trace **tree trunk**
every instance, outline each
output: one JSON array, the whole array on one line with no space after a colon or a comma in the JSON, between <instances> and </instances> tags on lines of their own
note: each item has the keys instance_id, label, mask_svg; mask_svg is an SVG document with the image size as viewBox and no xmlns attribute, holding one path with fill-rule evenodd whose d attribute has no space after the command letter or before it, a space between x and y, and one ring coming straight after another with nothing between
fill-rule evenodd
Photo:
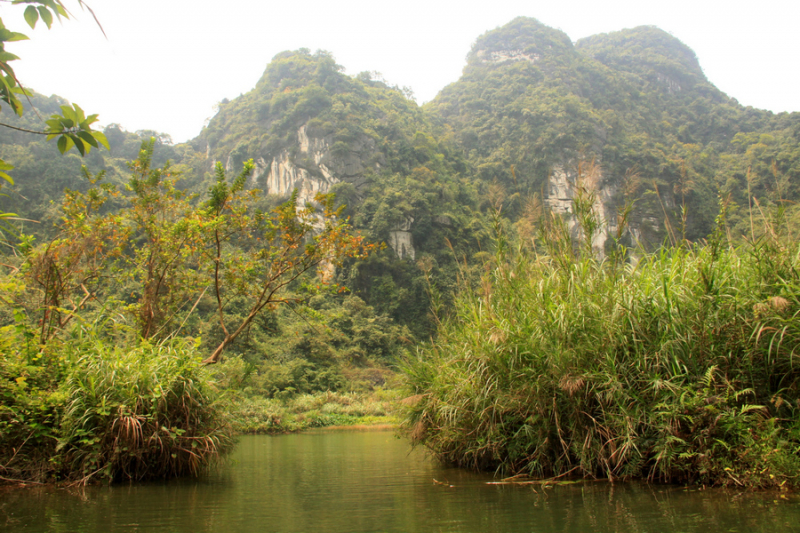
<instances>
[{"instance_id":1,"label":"tree trunk","mask_svg":"<svg viewBox=\"0 0 800 533\"><path fill-rule=\"evenodd\" d=\"M217 363L222 353L229 343L230 344L233 340L233 339L229 334L218 346L210 356L202 361L203 365L213 364Z\"/></svg>"}]
</instances>

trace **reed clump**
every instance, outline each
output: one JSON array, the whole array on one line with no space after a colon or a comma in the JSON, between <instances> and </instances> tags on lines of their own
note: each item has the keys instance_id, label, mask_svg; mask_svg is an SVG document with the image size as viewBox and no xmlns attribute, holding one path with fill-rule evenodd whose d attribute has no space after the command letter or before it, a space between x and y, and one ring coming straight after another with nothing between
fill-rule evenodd
<instances>
[{"instance_id":1,"label":"reed clump","mask_svg":"<svg viewBox=\"0 0 800 533\"><path fill-rule=\"evenodd\" d=\"M799 486L800 460L800 245L775 232L733 247L724 234L724 209L717 230L702 246L679 243L631 261L629 251L618 245L604 260L591 251L592 227L575 247L562 220L550 217L541 229L538 251L519 249L514 253L501 241L496 259L478 287L463 287L453 316L443 321L437 338L404 364L410 392L404 406L406 428L414 442L426 445L445 461L472 468L543 477L566 475L756 487Z\"/></svg>"},{"instance_id":2,"label":"reed clump","mask_svg":"<svg viewBox=\"0 0 800 533\"><path fill-rule=\"evenodd\" d=\"M56 481L83 484L95 481L141 480L198 474L232 446L232 431L225 415L225 397L216 390L208 370L201 365L201 358L189 341L177 340L120 346L91 333L84 332L32 356L23 350L9 351L1 364L3 407L0 418L0 476L5 481L28 482Z\"/></svg>"}]
</instances>

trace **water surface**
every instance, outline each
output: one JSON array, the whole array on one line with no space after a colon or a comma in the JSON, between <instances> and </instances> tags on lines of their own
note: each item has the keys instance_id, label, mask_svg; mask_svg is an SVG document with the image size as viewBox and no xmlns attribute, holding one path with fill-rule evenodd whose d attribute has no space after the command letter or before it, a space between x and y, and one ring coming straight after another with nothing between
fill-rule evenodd
<instances>
[{"instance_id":1,"label":"water surface","mask_svg":"<svg viewBox=\"0 0 800 533\"><path fill-rule=\"evenodd\" d=\"M388 431L331 431L274 437L244 436L230 460L204 479L91 487L82 490L46 489L0 491L0 530L5 533L32 532L106 533L129 532L287 532L501 532L505 533L596 532L702 532L800 532L800 498L793 495L703 490L637 484L581 483L550 488L488 485L493 477L443 467Z\"/></svg>"}]
</instances>

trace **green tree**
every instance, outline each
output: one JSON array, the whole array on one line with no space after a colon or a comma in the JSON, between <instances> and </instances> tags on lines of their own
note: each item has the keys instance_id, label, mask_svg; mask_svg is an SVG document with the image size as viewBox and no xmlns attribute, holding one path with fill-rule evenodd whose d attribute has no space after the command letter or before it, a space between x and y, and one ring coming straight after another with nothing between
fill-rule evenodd
<instances>
[{"instance_id":1,"label":"green tree","mask_svg":"<svg viewBox=\"0 0 800 533\"><path fill-rule=\"evenodd\" d=\"M133 194L124 216L132 237L130 255L131 265L123 270L134 283L137 300L130 308L135 317L138 331L143 339L170 334L170 325L187 301L195 298L202 281L197 265L199 250L203 243L203 222L189 194L175 187L175 173L168 162L161 168L154 168L152 161L156 138L143 142L138 158L129 164L132 174L127 187Z\"/></svg>"},{"instance_id":2,"label":"green tree","mask_svg":"<svg viewBox=\"0 0 800 533\"><path fill-rule=\"evenodd\" d=\"M104 171L92 176L84 166L83 173L91 188L85 193L67 189L64 194L60 233L53 239L34 248L32 236L22 234L19 249L27 259L17 270L33 292L22 291L6 295L5 301L17 309L26 309L28 316L37 320L38 345L44 345L52 338L62 332L75 317L85 312L85 306L106 291L109 282L110 264L121 255L130 233L121 223L121 218L105 209L106 203L118 197L118 193L113 186L103 183Z\"/></svg>"},{"instance_id":3,"label":"green tree","mask_svg":"<svg viewBox=\"0 0 800 533\"><path fill-rule=\"evenodd\" d=\"M119 193L114 185L101 183L102 175L92 176L85 171L90 187L86 192L66 191L59 236L52 241L35 247L27 240L22 245L27 261L17 269L19 283L8 283L9 287L23 287L16 295L4 298L16 308L23 309L40 326L39 345L60 334L71 320L97 301L122 301L135 327L130 330L141 339L175 337L198 306L211 312L223 333L218 344L204 363L216 363L223 352L263 312L282 304L298 303L303 298L289 291L289 285L303 277L313 292L331 284L333 271L346 257L363 258L373 246L366 244L340 215L342 208L335 209L333 195L317 195L314 204L298 205L296 193L270 214L255 209L259 191L243 187L254 166L249 160L238 177L228 184L222 165L217 164L217 180L204 203L174 187L171 167L153 168L151 162L155 139L143 143L139 158L130 164L132 172L126 197ZM110 199L119 208L108 207Z\"/></svg>"},{"instance_id":4,"label":"green tree","mask_svg":"<svg viewBox=\"0 0 800 533\"><path fill-rule=\"evenodd\" d=\"M204 363L216 363L222 353L263 311L281 304L298 303L300 298L287 293L288 286L309 272L317 272L319 285L330 283L334 269L347 257L364 258L372 246L366 244L361 237L351 233L349 223L341 218L342 208L334 209L334 195L316 195L316 205L298 205L297 190L269 216L252 210L252 202L256 197L253 191L244 191L244 185L254 166L251 159L229 186L221 162L216 165L217 183L210 189L210 198L205 207L206 233L210 236L209 251L204 264L209 267L219 325L223 333L222 340ZM233 298L245 299L244 315L226 314L226 307Z\"/></svg>"}]
</instances>

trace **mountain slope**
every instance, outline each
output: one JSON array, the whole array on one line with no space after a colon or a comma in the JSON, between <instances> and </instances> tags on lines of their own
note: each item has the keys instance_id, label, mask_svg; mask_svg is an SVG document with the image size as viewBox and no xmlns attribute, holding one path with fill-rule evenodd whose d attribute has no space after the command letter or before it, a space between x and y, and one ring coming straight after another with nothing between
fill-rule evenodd
<instances>
[{"instance_id":1,"label":"mountain slope","mask_svg":"<svg viewBox=\"0 0 800 533\"><path fill-rule=\"evenodd\" d=\"M627 196L637 202L631 235L646 243L658 244L683 226L689 240L707 236L713 223L718 194L733 193L735 201L743 202L742 187L749 166L753 192L766 198L775 193L775 173L763 171L771 156L776 162L778 178L797 184L798 159L789 147L795 143L800 114L775 114L741 106L713 86L705 77L694 53L677 39L654 27L641 27L583 39L573 46L566 35L529 18L518 18L505 26L482 35L473 46L461 79L445 88L425 109L453 129L458 143L480 180L504 183L509 192L506 213L513 219L523 216L525 195L542 194L545 204L558 211L567 211L581 162L593 161L599 166L597 211L606 219L606 233L615 230L615 215ZM771 153L755 164L753 150ZM784 191L791 199L798 192L788 185ZM759 142L766 147L751 150ZM601 248L606 239L597 240Z\"/></svg>"},{"instance_id":2,"label":"mountain slope","mask_svg":"<svg viewBox=\"0 0 800 533\"><path fill-rule=\"evenodd\" d=\"M253 90L225 104L192 145L207 155L207 167L220 160L231 172L249 158L257 165L250 185L274 197L286 197L296 187L301 201L311 201L316 193L334 192L347 207L346 214L370 240L387 243L387 249L341 273L350 288L378 310L409 326L418 335L426 336L431 330L426 279L416 262L430 265L434 278L449 286L455 282L455 257L471 256L478 248L475 225L480 226L480 214L475 212L476 194L464 179L466 166L450 140L438 130L420 108L401 91L373 78L368 72L350 78L327 52L296 51L277 54ZM453 253L444 245L448 241L453 247Z\"/></svg>"}]
</instances>

